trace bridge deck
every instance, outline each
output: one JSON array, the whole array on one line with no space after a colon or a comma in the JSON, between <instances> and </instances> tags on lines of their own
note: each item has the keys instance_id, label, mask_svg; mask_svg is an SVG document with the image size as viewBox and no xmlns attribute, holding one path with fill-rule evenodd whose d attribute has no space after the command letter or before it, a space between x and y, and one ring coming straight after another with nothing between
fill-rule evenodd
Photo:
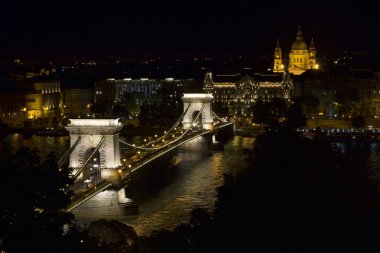
<instances>
[{"instance_id":1,"label":"bridge deck","mask_svg":"<svg viewBox=\"0 0 380 253\"><path fill-rule=\"evenodd\" d=\"M141 152L137 153L137 152L132 153L127 157L129 164L124 164L119 168L117 168L120 176L120 181L115 186L111 181L103 179L96 182L88 188L84 187L85 185L82 181L77 181L71 188L76 191L75 196L71 199L71 203L67 209L68 211L72 210L101 192L111 187L116 187L120 188L125 186L130 179L131 174L140 168L181 145L201 136L210 134L214 134L220 129L231 125L234 123L227 122L223 122L216 125L214 130L209 130L195 129L188 131L178 139L171 141L169 140L165 141L161 138L156 142L152 142L148 143L156 148L147 148ZM80 168L83 169L84 165Z\"/></svg>"},{"instance_id":2,"label":"bridge deck","mask_svg":"<svg viewBox=\"0 0 380 253\"><path fill-rule=\"evenodd\" d=\"M71 202L66 211L70 211L82 204L96 195L100 192L105 190L110 187L112 183L106 180L102 180L88 188L81 191L77 193L71 198Z\"/></svg>"}]
</instances>

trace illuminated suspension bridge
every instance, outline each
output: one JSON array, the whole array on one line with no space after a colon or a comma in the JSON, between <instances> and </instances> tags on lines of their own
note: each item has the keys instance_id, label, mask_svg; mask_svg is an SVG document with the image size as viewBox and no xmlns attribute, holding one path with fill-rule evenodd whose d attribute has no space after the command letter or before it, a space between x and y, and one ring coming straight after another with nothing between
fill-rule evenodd
<instances>
[{"instance_id":1,"label":"illuminated suspension bridge","mask_svg":"<svg viewBox=\"0 0 380 253\"><path fill-rule=\"evenodd\" d=\"M70 147L58 162L60 167L69 159L69 167L73 169L74 184L69 188L76 194L72 197L68 212L82 205L91 205L91 201L96 204L104 203L108 201L117 202L114 209L119 213L123 213L123 209L129 202L125 194L125 187L135 171L176 148L201 136L212 136L218 133L223 128L232 130L233 124L217 116L212 110L212 94L184 94L183 98L184 104L184 112L169 130L165 131L162 135L144 139L143 143L128 143L119 139L119 132L122 126L117 119L71 119L71 123L66 128L70 133ZM127 152L120 153L119 142L127 148Z\"/></svg>"}]
</instances>

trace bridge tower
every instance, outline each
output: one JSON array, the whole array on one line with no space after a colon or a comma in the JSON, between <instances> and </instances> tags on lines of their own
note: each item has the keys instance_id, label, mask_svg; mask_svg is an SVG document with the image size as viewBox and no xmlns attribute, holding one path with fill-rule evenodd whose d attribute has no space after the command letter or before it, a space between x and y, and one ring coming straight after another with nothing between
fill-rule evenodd
<instances>
[{"instance_id":1,"label":"bridge tower","mask_svg":"<svg viewBox=\"0 0 380 253\"><path fill-rule=\"evenodd\" d=\"M202 129L209 130L213 129L213 125L212 108L213 95L209 93L184 93L182 99L184 103L184 109L186 113L183 117L182 125L184 129L189 129L192 123L197 126L202 127ZM200 111L202 111L197 120L196 118Z\"/></svg>"},{"instance_id":2,"label":"bridge tower","mask_svg":"<svg viewBox=\"0 0 380 253\"><path fill-rule=\"evenodd\" d=\"M93 215L98 215L102 217L106 215L125 215L131 212L135 214L137 209L132 199L126 198L125 188L120 183L120 175L116 168L121 166L119 142L119 134L122 124L118 122L118 119L70 119L71 123L65 128L69 131L70 137L70 148L59 163L63 163L64 158L70 156L69 167L73 168L73 173L77 184L74 184L74 191L82 192L72 202L68 209L73 210L76 216L88 215L89 211Z\"/></svg>"},{"instance_id":3,"label":"bridge tower","mask_svg":"<svg viewBox=\"0 0 380 253\"><path fill-rule=\"evenodd\" d=\"M98 165L103 173L105 169L113 169L121 165L119 143L119 133L122 126L118 121L118 119L70 119L71 123L65 128L69 131L70 137L70 147L74 149L70 152L70 158L69 167L73 168L74 173L86 163L90 156L94 157L98 157ZM97 152L97 156L93 155Z\"/></svg>"}]
</instances>

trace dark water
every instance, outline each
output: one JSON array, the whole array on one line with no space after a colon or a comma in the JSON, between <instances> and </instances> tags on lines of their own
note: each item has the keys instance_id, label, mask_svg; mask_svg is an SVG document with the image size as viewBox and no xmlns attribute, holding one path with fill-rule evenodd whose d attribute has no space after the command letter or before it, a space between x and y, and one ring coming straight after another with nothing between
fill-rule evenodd
<instances>
[{"instance_id":1,"label":"dark water","mask_svg":"<svg viewBox=\"0 0 380 253\"><path fill-rule=\"evenodd\" d=\"M369 189L368 192L370 200L376 204L376 205L380 205L380 143L376 142L372 143L358 142L354 142L352 143L337 143L337 147L351 160L356 171L357 181L364 187Z\"/></svg>"},{"instance_id":2,"label":"dark water","mask_svg":"<svg viewBox=\"0 0 380 253\"><path fill-rule=\"evenodd\" d=\"M133 199L139 206L139 214L117 218L122 221L134 227L138 234L147 234L157 229L171 229L180 223L188 222L191 210L199 207L213 210L214 203L216 198L216 188L222 185L224 173L237 173L241 171L248 165L244 158L242 148L252 148L253 138L236 136L226 143L224 151L201 151L179 148L153 163L139 170L134 174L131 182L127 189L127 196ZM337 143L338 148L345 154L351 158L356 167L358 180L371 186L370 197L373 202L380 203L380 143ZM56 152L58 157L62 155L69 146L69 137L57 137L25 136L21 134L12 134L0 139L0 153L3 157L6 153L13 152L23 145L38 149L42 157L52 151ZM140 141L139 137L126 139L131 143Z\"/></svg>"},{"instance_id":3,"label":"dark water","mask_svg":"<svg viewBox=\"0 0 380 253\"><path fill-rule=\"evenodd\" d=\"M28 147L32 149L38 149L41 158L45 158L47 154L51 152L55 152L58 157L65 152L69 145L69 136L50 137L46 137L33 135L26 135L19 133L15 133L4 136L0 139L0 155L5 156L15 152L22 146Z\"/></svg>"}]
</instances>

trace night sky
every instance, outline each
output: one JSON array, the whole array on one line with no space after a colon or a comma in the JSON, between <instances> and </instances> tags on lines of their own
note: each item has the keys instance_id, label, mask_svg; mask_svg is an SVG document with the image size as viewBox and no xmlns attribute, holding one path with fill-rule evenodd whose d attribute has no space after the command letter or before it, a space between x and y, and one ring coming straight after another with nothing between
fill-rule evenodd
<instances>
[{"instance_id":1,"label":"night sky","mask_svg":"<svg viewBox=\"0 0 380 253\"><path fill-rule=\"evenodd\" d=\"M275 1L263 1L265 2L232 0L226 1L178 1L174 2L162 1L78 1L63 0L50 2L32 1L9 1L1 3L0 27L1 31L0 44L0 56L32 56L91 55L95 56L110 54L125 56L148 52L169 53L214 53L237 52L267 55L273 54L276 38L279 38L283 51L287 52L295 38L299 24L303 32L305 41L309 44L313 35L319 56L336 56L345 50L380 51L380 31L377 8L372 4L361 1L361 6L345 3L333 3L329 1L283 1L279 3Z\"/></svg>"}]
</instances>

